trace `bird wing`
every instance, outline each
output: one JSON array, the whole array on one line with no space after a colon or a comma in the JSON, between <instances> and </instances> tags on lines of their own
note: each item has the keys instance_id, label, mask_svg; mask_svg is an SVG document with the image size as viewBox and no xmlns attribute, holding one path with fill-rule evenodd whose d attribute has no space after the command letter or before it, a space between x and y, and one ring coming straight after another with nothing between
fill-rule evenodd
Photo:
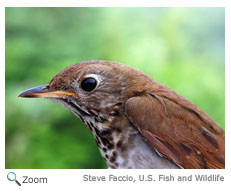
<instances>
[{"instance_id":1,"label":"bird wing","mask_svg":"<svg viewBox=\"0 0 231 193\"><path fill-rule=\"evenodd\" d=\"M183 168L224 168L225 164L224 131L204 113L196 106L184 98L180 96L174 100L170 97L165 97L152 93L133 97L127 100L125 106L125 113L131 124L141 133L148 143L158 154L171 160L179 166Z\"/></svg>"}]
</instances>

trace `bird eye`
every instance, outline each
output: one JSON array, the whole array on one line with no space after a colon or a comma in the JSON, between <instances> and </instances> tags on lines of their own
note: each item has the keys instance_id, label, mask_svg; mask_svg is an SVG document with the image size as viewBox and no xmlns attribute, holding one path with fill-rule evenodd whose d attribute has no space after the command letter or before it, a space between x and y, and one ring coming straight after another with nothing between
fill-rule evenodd
<instances>
[{"instance_id":1,"label":"bird eye","mask_svg":"<svg viewBox=\"0 0 231 193\"><path fill-rule=\"evenodd\" d=\"M95 89L97 85L97 82L95 78L89 77L90 78L85 78L81 83L81 88L85 91L89 92Z\"/></svg>"}]
</instances>

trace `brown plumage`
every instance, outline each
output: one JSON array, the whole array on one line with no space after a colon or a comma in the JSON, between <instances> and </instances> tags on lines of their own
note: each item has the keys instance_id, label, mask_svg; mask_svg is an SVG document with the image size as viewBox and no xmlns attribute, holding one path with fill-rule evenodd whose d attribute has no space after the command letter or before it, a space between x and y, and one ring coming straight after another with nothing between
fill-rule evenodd
<instances>
[{"instance_id":1,"label":"brown plumage","mask_svg":"<svg viewBox=\"0 0 231 193\"><path fill-rule=\"evenodd\" d=\"M216 124L212 119L195 105L169 88L160 84L145 74L139 71L115 62L99 61L89 61L73 65L65 69L52 79L50 83L47 85L26 91L19 96L24 97L46 97L54 99L69 109L83 121L90 129L96 140L100 150L110 168L175 168L174 164L182 168L225 168L225 135L223 129ZM92 91L83 91L82 82L90 77L96 79L97 85ZM135 159L133 163L130 159Z\"/></svg>"}]
</instances>

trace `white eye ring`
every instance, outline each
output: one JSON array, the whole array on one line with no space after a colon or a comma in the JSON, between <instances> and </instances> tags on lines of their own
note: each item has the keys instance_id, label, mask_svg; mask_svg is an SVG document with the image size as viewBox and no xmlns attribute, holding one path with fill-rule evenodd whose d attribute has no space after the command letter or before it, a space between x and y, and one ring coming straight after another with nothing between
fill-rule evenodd
<instances>
[{"instance_id":1,"label":"white eye ring","mask_svg":"<svg viewBox=\"0 0 231 193\"><path fill-rule=\"evenodd\" d=\"M94 74L88 74L86 75L83 77L82 77L80 82L84 79L88 78L92 78L96 79L97 83L97 87L100 82L101 82L102 78L101 76Z\"/></svg>"},{"instance_id":2,"label":"white eye ring","mask_svg":"<svg viewBox=\"0 0 231 193\"><path fill-rule=\"evenodd\" d=\"M85 91L88 92L95 90L99 85L102 79L99 75L93 74L88 74L80 78L78 82L79 88L80 88ZM87 90L82 87L83 85L82 84L84 80L88 79L89 78L95 79L96 83L96 85L91 91L91 87L90 90Z\"/></svg>"}]
</instances>

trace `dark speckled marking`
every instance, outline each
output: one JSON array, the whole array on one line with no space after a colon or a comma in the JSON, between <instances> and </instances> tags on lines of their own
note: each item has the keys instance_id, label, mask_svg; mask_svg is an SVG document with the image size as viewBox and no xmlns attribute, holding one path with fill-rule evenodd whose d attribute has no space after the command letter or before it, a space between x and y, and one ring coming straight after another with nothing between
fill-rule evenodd
<instances>
[{"instance_id":1,"label":"dark speckled marking","mask_svg":"<svg viewBox=\"0 0 231 193\"><path fill-rule=\"evenodd\" d=\"M113 111L108 114L111 116L119 116L120 114L119 109L114 109Z\"/></svg>"},{"instance_id":2,"label":"dark speckled marking","mask_svg":"<svg viewBox=\"0 0 231 193\"><path fill-rule=\"evenodd\" d=\"M107 136L111 134L111 130L109 129L105 129L105 130L100 132L100 135L103 136Z\"/></svg>"},{"instance_id":3,"label":"dark speckled marking","mask_svg":"<svg viewBox=\"0 0 231 193\"><path fill-rule=\"evenodd\" d=\"M115 162L116 158L117 157L112 156L110 159L110 162L113 162L111 163Z\"/></svg>"},{"instance_id":4,"label":"dark speckled marking","mask_svg":"<svg viewBox=\"0 0 231 193\"><path fill-rule=\"evenodd\" d=\"M96 112L90 109L88 109L88 112L93 115L96 116L98 115L95 113Z\"/></svg>"},{"instance_id":5,"label":"dark speckled marking","mask_svg":"<svg viewBox=\"0 0 231 193\"><path fill-rule=\"evenodd\" d=\"M116 151L113 151L115 147L123 151L125 150L125 145L121 145L123 144L123 140L119 140L116 145L115 143L114 145L113 135L111 134L115 133L119 133L118 134L122 132L121 128L114 127L109 129L110 128L101 128L101 130L98 128L97 123L92 122L90 121L91 122L86 122L87 126L95 133L95 139L98 146L104 154L104 158L109 166L112 168L117 168L119 164L117 163L116 162L117 157L118 155ZM109 155L107 153L108 150L112 150L112 152L109 157ZM98 117L97 117L98 119L100 118ZM101 118L102 120L102 117Z\"/></svg>"},{"instance_id":6,"label":"dark speckled marking","mask_svg":"<svg viewBox=\"0 0 231 193\"><path fill-rule=\"evenodd\" d=\"M90 122L91 125L94 129L98 137L99 136L100 138L100 130L91 123Z\"/></svg>"},{"instance_id":7,"label":"dark speckled marking","mask_svg":"<svg viewBox=\"0 0 231 193\"><path fill-rule=\"evenodd\" d=\"M122 140L119 140L116 145L117 148L120 149L122 145Z\"/></svg>"},{"instance_id":8,"label":"dark speckled marking","mask_svg":"<svg viewBox=\"0 0 231 193\"><path fill-rule=\"evenodd\" d=\"M97 138L97 135L95 139L98 146L101 147L101 143L98 137Z\"/></svg>"},{"instance_id":9,"label":"dark speckled marking","mask_svg":"<svg viewBox=\"0 0 231 193\"><path fill-rule=\"evenodd\" d=\"M217 141L213 135L211 133L204 129L202 133L202 136L216 148L219 148L219 145Z\"/></svg>"},{"instance_id":10,"label":"dark speckled marking","mask_svg":"<svg viewBox=\"0 0 231 193\"><path fill-rule=\"evenodd\" d=\"M116 132L119 133L123 132L122 131L121 128L116 128Z\"/></svg>"},{"instance_id":11,"label":"dark speckled marking","mask_svg":"<svg viewBox=\"0 0 231 193\"><path fill-rule=\"evenodd\" d=\"M114 139L112 138L114 137L110 136L108 137L109 141L112 141Z\"/></svg>"},{"instance_id":12,"label":"dark speckled marking","mask_svg":"<svg viewBox=\"0 0 231 193\"><path fill-rule=\"evenodd\" d=\"M115 104L117 105L115 106L120 106L124 103L121 102L119 102Z\"/></svg>"},{"instance_id":13,"label":"dark speckled marking","mask_svg":"<svg viewBox=\"0 0 231 193\"><path fill-rule=\"evenodd\" d=\"M117 152L115 151L113 151L113 156L116 157L117 156Z\"/></svg>"},{"instance_id":14,"label":"dark speckled marking","mask_svg":"<svg viewBox=\"0 0 231 193\"><path fill-rule=\"evenodd\" d=\"M80 119L84 122L84 120L82 116L80 115L78 115Z\"/></svg>"},{"instance_id":15,"label":"dark speckled marking","mask_svg":"<svg viewBox=\"0 0 231 193\"><path fill-rule=\"evenodd\" d=\"M117 168L113 165L109 165L110 168L114 169Z\"/></svg>"},{"instance_id":16,"label":"dark speckled marking","mask_svg":"<svg viewBox=\"0 0 231 193\"><path fill-rule=\"evenodd\" d=\"M104 145L109 145L110 143L110 141L105 137L101 137L101 140Z\"/></svg>"},{"instance_id":17,"label":"dark speckled marking","mask_svg":"<svg viewBox=\"0 0 231 193\"><path fill-rule=\"evenodd\" d=\"M207 163L206 162L203 156L204 155L200 155L200 158L198 155L198 158L202 161L198 162L200 163L200 167L204 169L208 169Z\"/></svg>"},{"instance_id":18,"label":"dark speckled marking","mask_svg":"<svg viewBox=\"0 0 231 193\"><path fill-rule=\"evenodd\" d=\"M91 122L89 123L91 127L95 128L94 124Z\"/></svg>"},{"instance_id":19,"label":"dark speckled marking","mask_svg":"<svg viewBox=\"0 0 231 193\"><path fill-rule=\"evenodd\" d=\"M188 156L189 155L192 153L192 149L190 148L186 145L182 143L180 143L180 144L182 148Z\"/></svg>"},{"instance_id":20,"label":"dark speckled marking","mask_svg":"<svg viewBox=\"0 0 231 193\"><path fill-rule=\"evenodd\" d=\"M93 132L93 130L89 123L87 121L86 123L89 129Z\"/></svg>"},{"instance_id":21,"label":"dark speckled marking","mask_svg":"<svg viewBox=\"0 0 231 193\"><path fill-rule=\"evenodd\" d=\"M107 121L107 119L102 116L97 116L99 117L94 117L94 120L97 124L98 122L103 123Z\"/></svg>"},{"instance_id":22,"label":"dark speckled marking","mask_svg":"<svg viewBox=\"0 0 231 193\"><path fill-rule=\"evenodd\" d=\"M94 117L94 120L96 123L99 122L98 118L96 117Z\"/></svg>"},{"instance_id":23,"label":"dark speckled marking","mask_svg":"<svg viewBox=\"0 0 231 193\"><path fill-rule=\"evenodd\" d=\"M125 151L126 150L126 146L122 144L124 143L123 142L121 138L117 143L116 146L116 148L122 151Z\"/></svg>"},{"instance_id":24,"label":"dark speckled marking","mask_svg":"<svg viewBox=\"0 0 231 193\"><path fill-rule=\"evenodd\" d=\"M108 149L113 149L114 148L114 144L110 143L107 145Z\"/></svg>"},{"instance_id":25,"label":"dark speckled marking","mask_svg":"<svg viewBox=\"0 0 231 193\"><path fill-rule=\"evenodd\" d=\"M99 122L104 123L107 119L102 116L99 116Z\"/></svg>"}]
</instances>

